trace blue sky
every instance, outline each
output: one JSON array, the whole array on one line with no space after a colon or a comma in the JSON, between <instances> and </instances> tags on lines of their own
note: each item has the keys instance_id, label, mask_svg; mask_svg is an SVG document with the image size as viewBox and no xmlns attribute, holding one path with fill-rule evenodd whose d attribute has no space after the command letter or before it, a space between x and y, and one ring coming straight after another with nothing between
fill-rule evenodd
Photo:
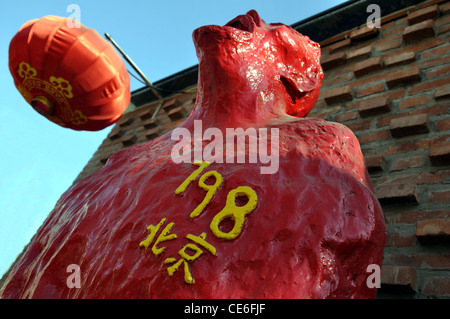
<instances>
[{"instance_id":1,"label":"blue sky","mask_svg":"<svg viewBox=\"0 0 450 319\"><path fill-rule=\"evenodd\" d=\"M176 1L99 1L95 0L47 1L24 0L2 2L2 27L0 31L0 84L2 96L0 102L0 277L3 275L46 218L63 192L70 186L113 127L96 132L81 132L59 127L38 114L26 103L14 86L8 67L8 48L11 39L26 21L47 15L70 16L66 9L71 3L80 6L80 19L82 24L97 31L101 35L108 32L141 69L152 83L198 63L191 37L193 30L202 25L215 24L223 25L238 15L254 8L267 23L280 22L290 25L344 2L340 0L322 0L318 1L298 0L246 0L208 1L202 0ZM142 87L141 83L131 78L131 91ZM128 70L133 71L128 64Z\"/></svg>"}]
</instances>

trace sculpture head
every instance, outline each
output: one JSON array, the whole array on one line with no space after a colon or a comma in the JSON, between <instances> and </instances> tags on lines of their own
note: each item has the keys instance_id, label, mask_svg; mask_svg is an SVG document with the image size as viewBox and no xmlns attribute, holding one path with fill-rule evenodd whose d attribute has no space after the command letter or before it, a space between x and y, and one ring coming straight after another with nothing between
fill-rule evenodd
<instances>
[{"instance_id":1,"label":"sculpture head","mask_svg":"<svg viewBox=\"0 0 450 319\"><path fill-rule=\"evenodd\" d=\"M224 26L213 25L200 27L194 31L193 38L200 64L200 75L199 84L205 81L204 77L221 79L221 83L214 82L230 94L236 94L230 90L246 90L248 95L254 93L261 95L262 101L273 100L273 108L283 108L283 112L296 117L303 117L310 111L318 97L323 76L320 64L320 46L288 26L281 23L267 24L261 19L256 11L252 10L245 15L241 15L232 20Z\"/></svg>"}]
</instances>

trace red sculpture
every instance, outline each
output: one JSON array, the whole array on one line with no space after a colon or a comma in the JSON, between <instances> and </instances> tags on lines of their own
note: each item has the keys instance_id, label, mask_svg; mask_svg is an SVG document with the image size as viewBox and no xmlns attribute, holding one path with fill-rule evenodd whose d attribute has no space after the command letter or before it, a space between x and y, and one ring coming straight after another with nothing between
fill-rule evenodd
<instances>
[{"instance_id":1,"label":"red sculpture","mask_svg":"<svg viewBox=\"0 0 450 319\"><path fill-rule=\"evenodd\" d=\"M198 97L194 111L177 131L182 137L169 133L150 142L124 149L114 154L103 169L83 180L65 192L22 256L14 266L0 293L1 298L351 298L373 298L377 291L367 284L370 266L381 265L385 236L383 213L372 189L358 141L351 131L342 125L318 119L300 118L308 113L318 96L323 75L320 64L320 46L284 24L266 24L253 10L222 26L205 26L195 30L193 36L199 59ZM230 129L260 132L246 139L244 153L250 157L256 143L260 162L239 161L240 153L230 157L224 141L213 144L210 132L223 132L224 136ZM262 173L271 150L279 156L271 157L273 171ZM70 264L78 267L78 287L73 272L67 270ZM216 162L208 162L199 156L214 155ZM217 152L211 151L212 144Z\"/></svg>"},{"instance_id":2,"label":"red sculpture","mask_svg":"<svg viewBox=\"0 0 450 319\"><path fill-rule=\"evenodd\" d=\"M63 127L79 130L95 131L100 130L116 122L128 106L131 97L129 74L122 59L112 46L95 31L84 26L74 27L69 26L66 18L54 16L47 16L26 22L11 41L9 49L9 67L16 87L28 103L38 112L51 121Z\"/></svg>"}]
</instances>

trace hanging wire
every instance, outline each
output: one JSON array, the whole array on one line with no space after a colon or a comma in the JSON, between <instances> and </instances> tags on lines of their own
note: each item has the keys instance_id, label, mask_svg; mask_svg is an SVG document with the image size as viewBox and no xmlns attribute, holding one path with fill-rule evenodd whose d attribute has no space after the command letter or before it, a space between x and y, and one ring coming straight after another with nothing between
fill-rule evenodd
<instances>
[{"instance_id":1,"label":"hanging wire","mask_svg":"<svg viewBox=\"0 0 450 319\"><path fill-rule=\"evenodd\" d=\"M158 90L159 91L164 91L170 93L185 93L183 94L190 93L196 93L197 91L197 89L187 90L183 91L175 90L170 90L161 88L157 88L153 86L152 86L153 88ZM143 81L134 74L129 70L128 69L128 73L134 78L141 83L147 86L149 85Z\"/></svg>"}]
</instances>

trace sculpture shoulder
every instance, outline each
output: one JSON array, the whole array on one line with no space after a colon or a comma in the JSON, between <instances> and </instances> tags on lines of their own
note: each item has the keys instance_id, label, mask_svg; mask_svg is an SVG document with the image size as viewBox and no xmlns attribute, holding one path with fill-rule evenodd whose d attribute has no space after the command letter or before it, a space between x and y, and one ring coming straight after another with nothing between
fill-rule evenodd
<instances>
[{"instance_id":1,"label":"sculpture shoulder","mask_svg":"<svg viewBox=\"0 0 450 319\"><path fill-rule=\"evenodd\" d=\"M354 134L349 128L342 124L313 118L307 118L279 125L279 139L280 153L293 154L300 159L314 159L324 161L341 170L346 172L354 177L362 183L369 185L368 176L366 173L365 162L358 140Z\"/></svg>"},{"instance_id":2,"label":"sculpture shoulder","mask_svg":"<svg viewBox=\"0 0 450 319\"><path fill-rule=\"evenodd\" d=\"M289 122L278 126L283 133L281 135L289 136L293 138L300 138L301 142L313 145L321 144L319 145L336 144L340 145L344 148L348 147L352 148L356 147L358 150L360 147L358 140L353 132L349 128L342 124L334 122L330 122L322 119L314 118L304 118Z\"/></svg>"}]
</instances>

